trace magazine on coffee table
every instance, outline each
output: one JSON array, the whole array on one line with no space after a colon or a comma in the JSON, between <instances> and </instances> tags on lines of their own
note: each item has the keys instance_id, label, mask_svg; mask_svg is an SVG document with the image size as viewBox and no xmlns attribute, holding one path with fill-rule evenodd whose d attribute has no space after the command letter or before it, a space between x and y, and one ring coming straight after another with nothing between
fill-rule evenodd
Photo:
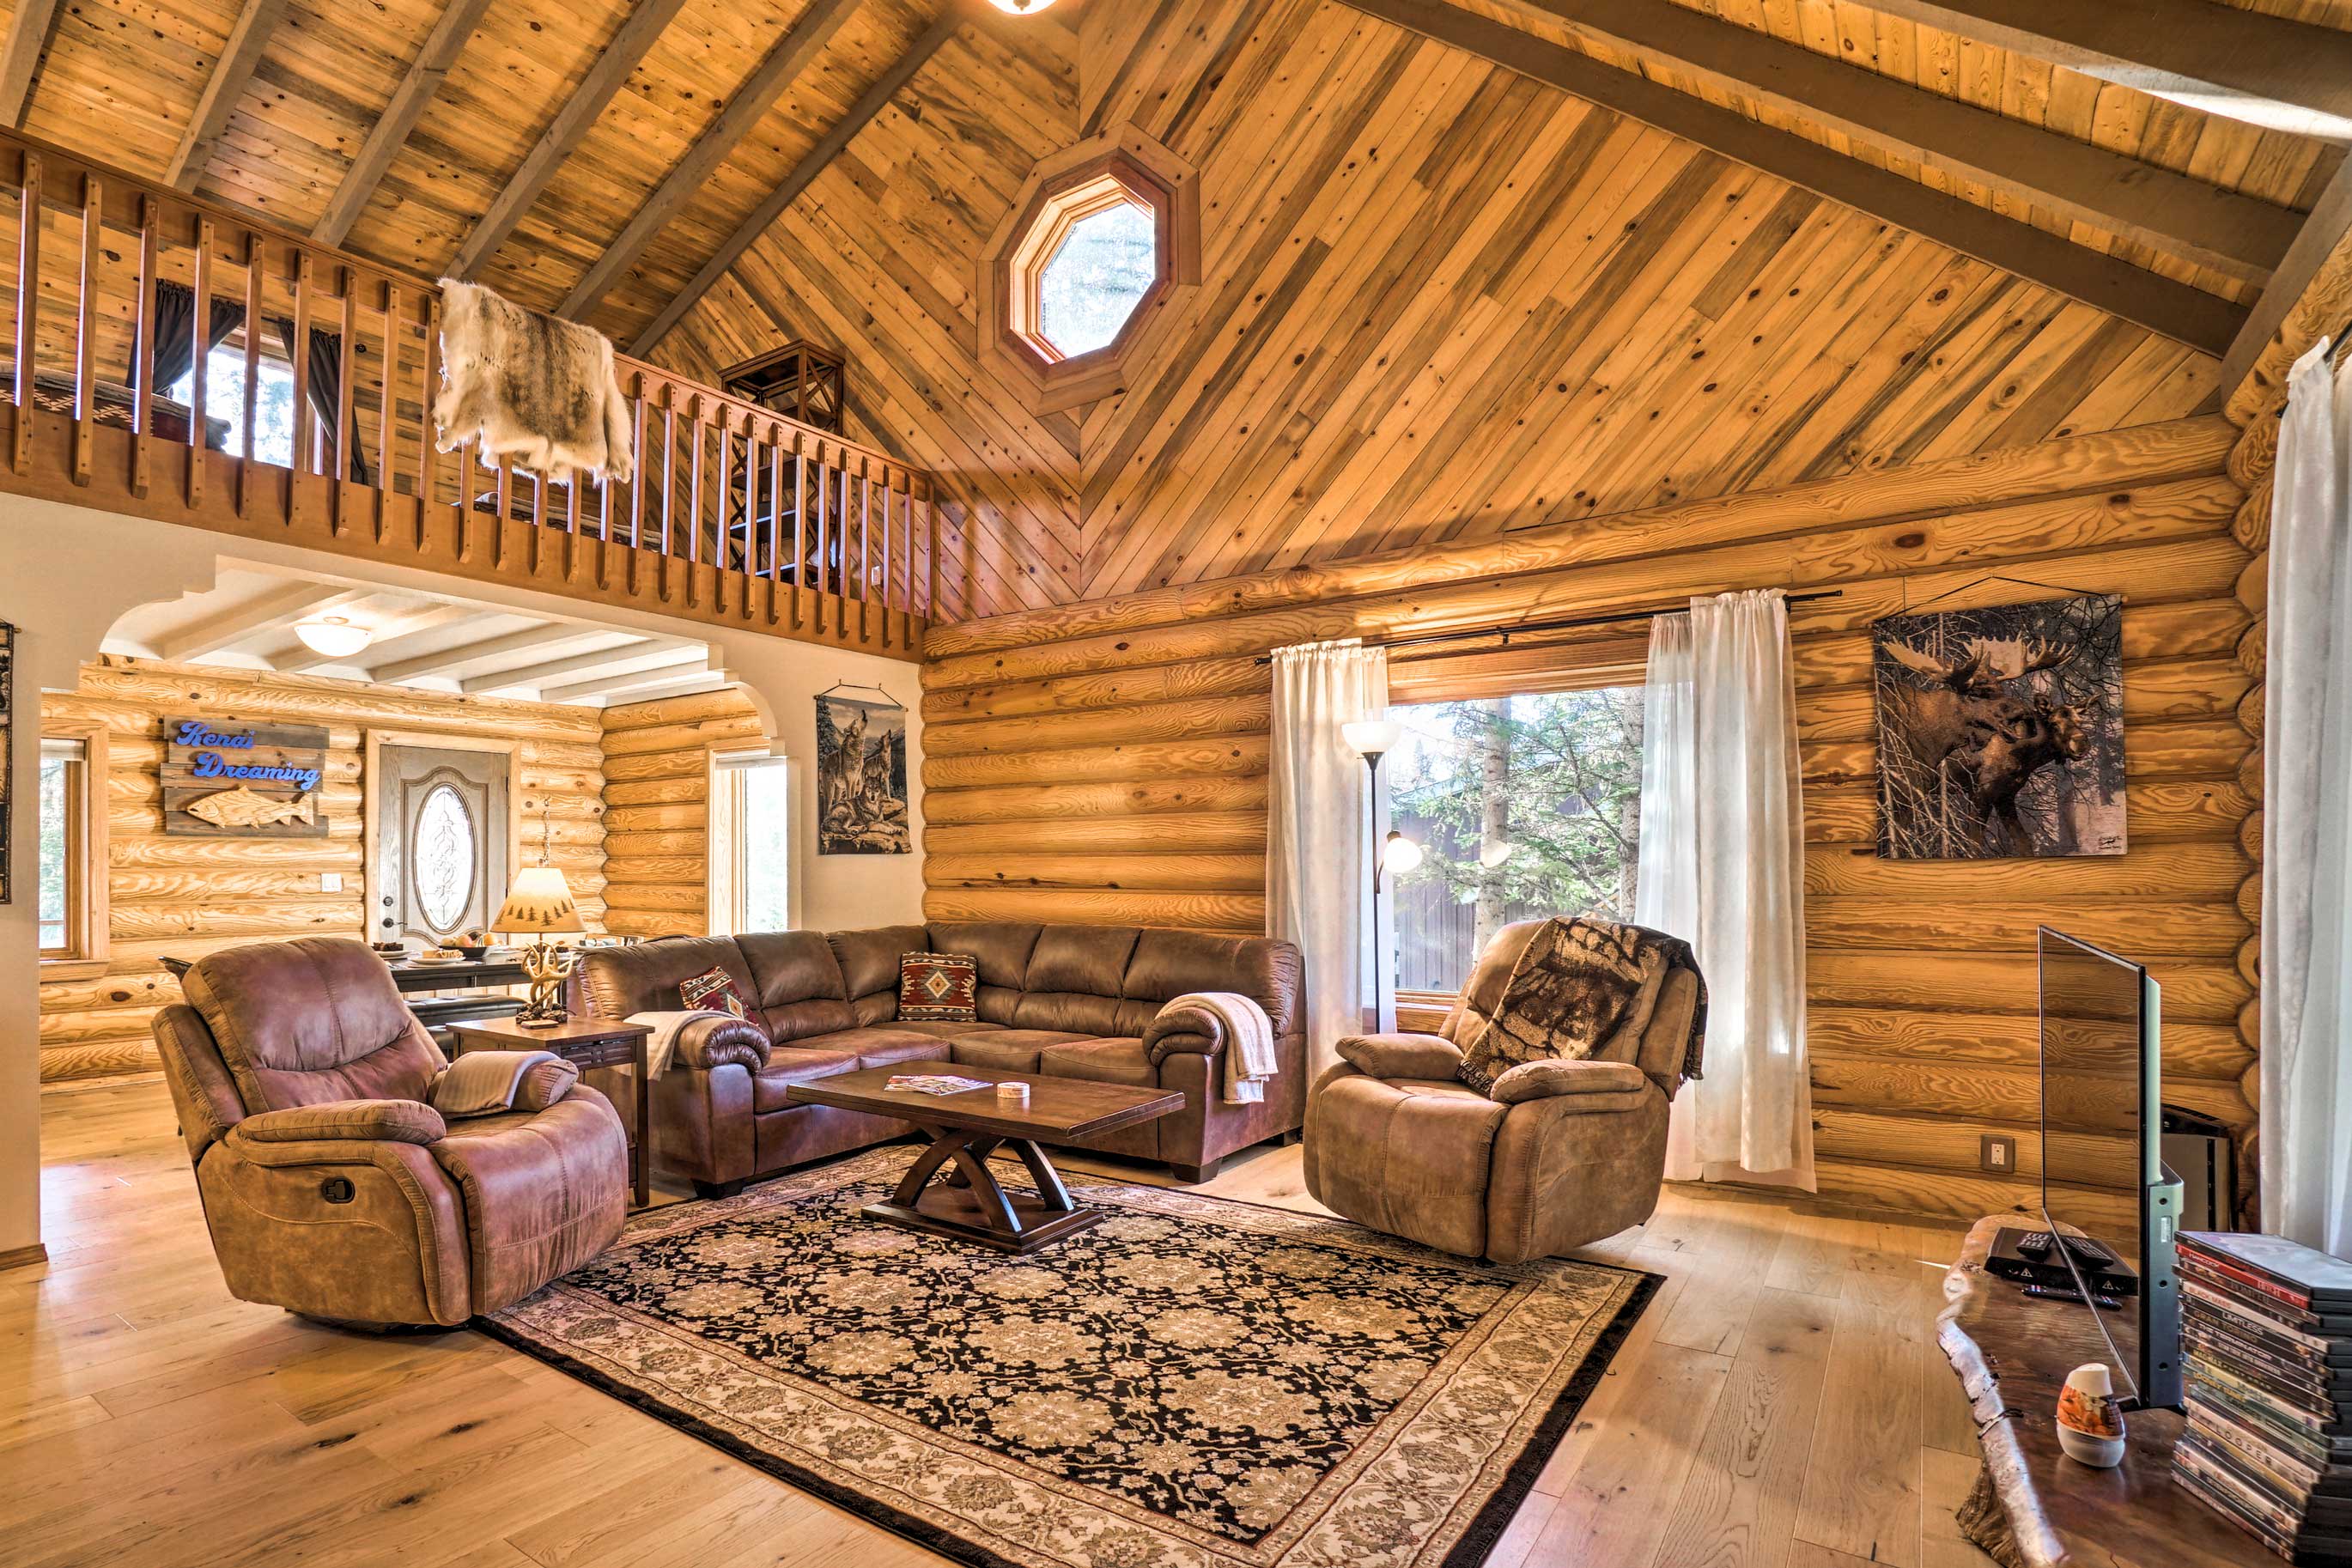
<instances>
[{"instance_id":1,"label":"magazine on coffee table","mask_svg":"<svg viewBox=\"0 0 2352 1568\"><path fill-rule=\"evenodd\" d=\"M952 1075L927 1074L893 1075L885 1087L891 1091L908 1091L932 1095L948 1095L991 1088L994 1085L987 1080L977 1080Z\"/></svg>"}]
</instances>

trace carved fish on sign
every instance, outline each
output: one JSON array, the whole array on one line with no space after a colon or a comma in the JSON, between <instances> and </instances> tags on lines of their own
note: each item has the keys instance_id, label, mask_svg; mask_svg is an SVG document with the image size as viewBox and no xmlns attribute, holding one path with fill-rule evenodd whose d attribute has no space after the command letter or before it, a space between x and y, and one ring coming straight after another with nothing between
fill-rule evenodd
<instances>
[{"instance_id":1,"label":"carved fish on sign","mask_svg":"<svg viewBox=\"0 0 2352 1568\"><path fill-rule=\"evenodd\" d=\"M307 824L316 821L311 795L305 795L291 800L275 799L243 787L207 795L183 807L186 812L219 828L246 827L296 820Z\"/></svg>"}]
</instances>

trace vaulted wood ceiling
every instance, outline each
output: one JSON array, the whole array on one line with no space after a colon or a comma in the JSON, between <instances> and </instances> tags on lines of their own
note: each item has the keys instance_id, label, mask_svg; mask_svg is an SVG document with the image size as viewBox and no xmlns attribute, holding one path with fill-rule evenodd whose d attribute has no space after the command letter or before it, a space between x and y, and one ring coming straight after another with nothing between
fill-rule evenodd
<instances>
[{"instance_id":1,"label":"vaulted wood ceiling","mask_svg":"<svg viewBox=\"0 0 2352 1568\"><path fill-rule=\"evenodd\" d=\"M856 431L940 472L955 500L957 606L984 613L1433 541L2165 418L2206 406L2310 258L2304 214L2352 208L2352 0L1066 0L1043 16L1010 19L967 0L39 0L1 1L0 106L28 132L429 275L455 268L697 375L801 334L848 352ZM1202 169L1207 283L1152 323L1124 394L1061 415L1034 416L984 368L972 336L975 258L1035 159L1129 120Z\"/></svg>"}]
</instances>

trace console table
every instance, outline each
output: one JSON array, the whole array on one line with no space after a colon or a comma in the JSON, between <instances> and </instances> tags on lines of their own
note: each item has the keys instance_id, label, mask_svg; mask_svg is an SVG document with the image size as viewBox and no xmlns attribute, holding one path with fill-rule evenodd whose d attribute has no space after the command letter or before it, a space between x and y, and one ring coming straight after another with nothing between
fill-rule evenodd
<instances>
[{"instance_id":1,"label":"console table","mask_svg":"<svg viewBox=\"0 0 2352 1568\"><path fill-rule=\"evenodd\" d=\"M1938 1341L1971 1402L1982 1445L1984 1468L1957 1518L1962 1533L2008 1568L2273 1568L2281 1561L2171 1481L2171 1449L2185 1422L2175 1412L2137 1411L2127 1415L2127 1457L2116 1469L2097 1469L2071 1461L2059 1448L2053 1420L2059 1390L2074 1367L2105 1354L2105 1344L2082 1304L2028 1300L2015 1283L1985 1272L1984 1265L2003 1226L2020 1226L2024 1215L1990 1215L1975 1224L1945 1282L1946 1306L1938 1318Z\"/></svg>"}]
</instances>

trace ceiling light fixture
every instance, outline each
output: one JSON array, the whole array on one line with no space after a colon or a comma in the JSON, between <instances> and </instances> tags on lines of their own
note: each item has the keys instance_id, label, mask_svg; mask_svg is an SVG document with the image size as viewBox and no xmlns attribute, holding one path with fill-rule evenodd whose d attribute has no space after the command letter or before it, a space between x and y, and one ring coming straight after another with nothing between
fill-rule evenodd
<instances>
[{"instance_id":1,"label":"ceiling light fixture","mask_svg":"<svg viewBox=\"0 0 2352 1568\"><path fill-rule=\"evenodd\" d=\"M368 647L374 637L372 630L338 615L307 619L297 623L294 629L300 642L316 654L331 658L344 658L357 654Z\"/></svg>"},{"instance_id":2,"label":"ceiling light fixture","mask_svg":"<svg viewBox=\"0 0 2352 1568\"><path fill-rule=\"evenodd\" d=\"M1052 4L1054 0L992 0L998 9L1013 15L1031 15L1043 10Z\"/></svg>"}]
</instances>

